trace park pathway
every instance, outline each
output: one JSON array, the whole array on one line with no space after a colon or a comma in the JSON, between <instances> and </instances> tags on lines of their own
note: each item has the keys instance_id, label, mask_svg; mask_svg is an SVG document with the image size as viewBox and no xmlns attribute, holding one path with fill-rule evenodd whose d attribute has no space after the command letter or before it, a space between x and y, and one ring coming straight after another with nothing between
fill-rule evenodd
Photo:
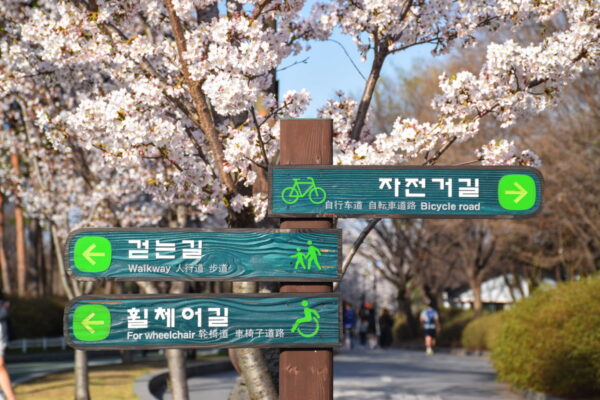
<instances>
[{"instance_id":1,"label":"park pathway","mask_svg":"<svg viewBox=\"0 0 600 400\"><path fill-rule=\"evenodd\" d=\"M495 381L495 374L488 359L484 357L437 354L430 357L419 351L393 350L362 350L344 351L334 357L334 399L339 400L363 399L384 400L517 400L521 398L510 391L506 385ZM189 379L191 399L216 400L226 399L233 385L236 375L233 371Z\"/></svg>"}]
</instances>

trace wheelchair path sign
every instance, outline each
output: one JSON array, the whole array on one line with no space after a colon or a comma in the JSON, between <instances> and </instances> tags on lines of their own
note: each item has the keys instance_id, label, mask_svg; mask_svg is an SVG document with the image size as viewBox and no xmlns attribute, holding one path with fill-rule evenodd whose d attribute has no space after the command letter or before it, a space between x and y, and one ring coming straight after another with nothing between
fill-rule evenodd
<instances>
[{"instance_id":1,"label":"wheelchair path sign","mask_svg":"<svg viewBox=\"0 0 600 400\"><path fill-rule=\"evenodd\" d=\"M64 333L66 342L73 348L84 350L184 348L263 347L324 348L340 346L341 341L341 295L337 293L271 293L267 294L222 294L146 295L84 296L73 299L65 306Z\"/></svg>"}]
</instances>

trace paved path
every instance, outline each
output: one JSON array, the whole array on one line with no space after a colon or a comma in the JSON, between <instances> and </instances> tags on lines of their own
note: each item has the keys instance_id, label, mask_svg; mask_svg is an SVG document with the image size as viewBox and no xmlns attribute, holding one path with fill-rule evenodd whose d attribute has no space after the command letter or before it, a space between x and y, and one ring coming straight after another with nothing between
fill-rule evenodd
<instances>
[{"instance_id":1,"label":"paved path","mask_svg":"<svg viewBox=\"0 0 600 400\"><path fill-rule=\"evenodd\" d=\"M402 350L381 350L365 351L358 350L342 352L334 357L334 398L340 400L361 399L384 400L516 400L521 398L511 392L508 387L494 380L495 375L487 358L481 357L440 354L429 356L419 352ZM216 400L226 399L233 385L236 375L234 371L201 377L196 377L189 380L191 399Z\"/></svg>"}]
</instances>

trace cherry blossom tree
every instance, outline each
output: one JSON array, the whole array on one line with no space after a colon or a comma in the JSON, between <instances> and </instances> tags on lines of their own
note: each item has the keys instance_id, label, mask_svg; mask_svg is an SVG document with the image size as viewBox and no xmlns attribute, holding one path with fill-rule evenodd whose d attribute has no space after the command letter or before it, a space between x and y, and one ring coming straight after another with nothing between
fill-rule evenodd
<instances>
[{"instance_id":1,"label":"cherry blossom tree","mask_svg":"<svg viewBox=\"0 0 600 400\"><path fill-rule=\"evenodd\" d=\"M303 115L311 96L301 88L276 96L275 74L284 59L307 48L313 40L327 40L336 29L353 38L362 57L372 56L372 67L359 101L340 93L321 107L318 116L334 119L336 164L400 164L422 157L425 164L434 165L453 144L477 136L482 117L495 118L508 128L523 115L540 112L559 101L563 87L586 71L599 66L599 0L333 0L308 4L302 0L122 0L44 0L29 2L16 0L0 4L0 98L6 110L17 103L19 124L0 139L1 148L28 154L30 173L17 178L2 163L0 171L5 191L24 205L28 213L41 215L56 228L56 238L75 226L108 225L129 226L155 223L166 210L182 204L193 217L201 221L209 217L220 218L230 226L250 226L265 217L266 195L259 187L269 166L276 160L279 148L279 119ZM398 117L390 132L373 132L368 128L369 108L383 66L390 57L416 45L433 44L435 55L475 43L479 31L532 23L542 24L554 18L563 18L565 27L534 43L522 44L512 40L489 44L484 65L477 74L466 71L440 78L441 94L432 101L439 118L433 123ZM531 150L516 150L509 142L492 141L477 153L485 164L535 164L538 160ZM275 396L264 379L248 384L251 398ZM241 367L248 368L261 353L257 352Z\"/></svg>"}]
</instances>

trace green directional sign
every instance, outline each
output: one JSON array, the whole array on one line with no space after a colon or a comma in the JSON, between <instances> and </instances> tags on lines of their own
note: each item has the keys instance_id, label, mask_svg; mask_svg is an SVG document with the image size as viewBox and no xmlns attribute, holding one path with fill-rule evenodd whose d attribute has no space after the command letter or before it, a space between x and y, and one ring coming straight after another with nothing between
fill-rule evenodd
<instances>
[{"instance_id":1,"label":"green directional sign","mask_svg":"<svg viewBox=\"0 0 600 400\"><path fill-rule=\"evenodd\" d=\"M270 169L269 215L275 217L321 217L462 218L529 217L541 210L543 186L542 176L537 169L526 167L443 167L393 166L334 166L308 165L304 166L278 166Z\"/></svg>"},{"instance_id":2,"label":"green directional sign","mask_svg":"<svg viewBox=\"0 0 600 400\"><path fill-rule=\"evenodd\" d=\"M87 304L76 308L73 316L72 327L75 338L81 341L100 341L106 339L110 333L111 321L111 314L106 306L97 304Z\"/></svg>"},{"instance_id":3,"label":"green directional sign","mask_svg":"<svg viewBox=\"0 0 600 400\"><path fill-rule=\"evenodd\" d=\"M253 294L201 295L197 294L137 296L133 295L115 296L84 296L71 300L65 308L64 333L67 343L76 349L89 350L114 349L248 347L308 347L313 348L339 346L341 339L340 319L341 315L341 298L339 294L327 293L276 293L272 294Z\"/></svg>"},{"instance_id":4,"label":"green directional sign","mask_svg":"<svg viewBox=\"0 0 600 400\"><path fill-rule=\"evenodd\" d=\"M535 181L531 176L523 174L509 174L511 175L506 175L501 178L498 185L498 197L500 205L507 210L521 211L530 209L535 205L537 196L536 193L536 185Z\"/></svg>"},{"instance_id":5,"label":"green directional sign","mask_svg":"<svg viewBox=\"0 0 600 400\"><path fill-rule=\"evenodd\" d=\"M104 271L110 266L112 257L112 247L110 241L101 236L85 236L77 239L73 253L73 260L76 268L81 271L86 272L100 272Z\"/></svg>"},{"instance_id":6,"label":"green directional sign","mask_svg":"<svg viewBox=\"0 0 600 400\"><path fill-rule=\"evenodd\" d=\"M288 230L219 229L215 230L138 228L134 229L93 229L73 231L66 242L66 256L70 273L75 279L158 280L233 280L337 281L340 277L341 259L341 231L333 229L309 230Z\"/></svg>"}]
</instances>

